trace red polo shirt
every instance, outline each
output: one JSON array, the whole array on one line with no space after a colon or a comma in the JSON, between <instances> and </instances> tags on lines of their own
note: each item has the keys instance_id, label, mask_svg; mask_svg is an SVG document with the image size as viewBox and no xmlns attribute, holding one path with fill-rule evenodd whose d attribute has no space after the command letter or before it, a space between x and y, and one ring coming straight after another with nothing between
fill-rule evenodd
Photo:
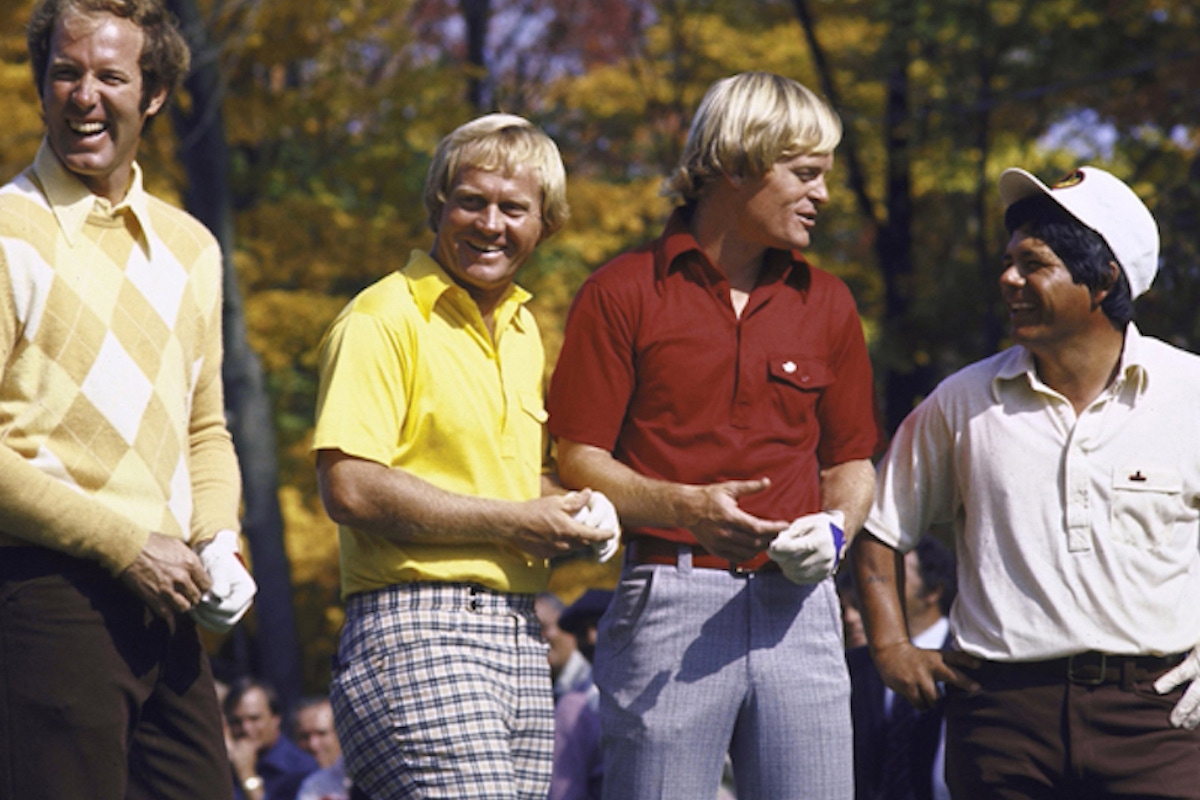
<instances>
[{"instance_id":1,"label":"red polo shirt","mask_svg":"<svg viewBox=\"0 0 1200 800\"><path fill-rule=\"evenodd\" d=\"M820 510L819 469L874 455L880 439L876 423L871 366L854 300L843 281L808 264L800 254L769 250L763 272L740 318L733 313L727 281L700 250L681 211L675 211L660 239L615 258L587 279L573 302L548 397L549 429L554 436L604 449L642 475L691 485L768 476L773 484L767 491L741 498L742 509L765 519L788 520ZM695 544L690 530L674 528L628 530Z\"/></svg>"}]
</instances>

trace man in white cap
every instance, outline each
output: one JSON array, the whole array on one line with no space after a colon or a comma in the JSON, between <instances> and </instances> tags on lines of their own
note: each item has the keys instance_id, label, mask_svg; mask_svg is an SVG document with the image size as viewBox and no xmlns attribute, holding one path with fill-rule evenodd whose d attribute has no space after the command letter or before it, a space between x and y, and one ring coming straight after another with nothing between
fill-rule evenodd
<instances>
[{"instance_id":1,"label":"man in white cap","mask_svg":"<svg viewBox=\"0 0 1200 800\"><path fill-rule=\"evenodd\" d=\"M1133 300L1149 288L1158 266L1158 231L1152 215L1129 187L1103 170L1085 166L1051 188L1019 168L1006 170L999 181L1010 238L1004 254L1000 283L1015 346L948 377L902 424L880 466L876 499L853 557L873 656L885 681L919 708L935 703L946 686L947 782L955 798L1200 798L1200 683L1188 685L1200 672L1200 472L1200 359L1141 334L1133 323ZM915 648L905 628L899 555L915 546L921 533L939 521L954 523L960 590L952 611L953 645L946 653Z\"/></svg>"}]
</instances>

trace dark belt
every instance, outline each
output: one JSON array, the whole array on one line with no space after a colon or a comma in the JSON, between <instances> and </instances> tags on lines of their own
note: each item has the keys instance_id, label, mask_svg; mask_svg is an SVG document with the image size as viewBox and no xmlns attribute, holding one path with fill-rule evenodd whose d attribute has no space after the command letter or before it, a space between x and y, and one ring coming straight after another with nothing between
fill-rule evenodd
<instances>
[{"instance_id":1,"label":"dark belt","mask_svg":"<svg viewBox=\"0 0 1200 800\"><path fill-rule=\"evenodd\" d=\"M640 565L644 564L677 565L680 549L690 549L692 568L725 570L735 575L743 575L759 572L779 571L778 564L769 558L765 551L760 553L751 560L738 564L711 554L699 545L689 545L647 535L633 535L629 558L632 562Z\"/></svg>"},{"instance_id":2,"label":"dark belt","mask_svg":"<svg viewBox=\"0 0 1200 800\"><path fill-rule=\"evenodd\" d=\"M1133 682L1154 679L1181 662L1187 653L1158 656L1113 655L1092 651L1055 659L1026 662L1006 662L984 661L980 669L974 672L985 682L989 677L1000 679L1026 679L1038 677L1049 680L1096 686L1111 683L1119 683L1127 686Z\"/></svg>"}]
</instances>

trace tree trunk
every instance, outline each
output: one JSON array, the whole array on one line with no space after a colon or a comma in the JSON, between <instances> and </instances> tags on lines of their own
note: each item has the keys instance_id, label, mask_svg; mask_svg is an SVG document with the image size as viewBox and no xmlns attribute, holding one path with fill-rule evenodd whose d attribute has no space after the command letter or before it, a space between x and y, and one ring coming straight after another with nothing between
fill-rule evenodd
<instances>
[{"instance_id":1,"label":"tree trunk","mask_svg":"<svg viewBox=\"0 0 1200 800\"><path fill-rule=\"evenodd\" d=\"M907 322L911 299L913 270L912 233L913 209L909 133L911 121L908 97L908 66L906 45L911 35L912 14L911 2L891 3L889 8L890 24L885 48L889 61L884 127L887 159L886 221L879 220L874 212L852 129L847 128L838 158L848 165L851 188L864 221L874 228L876 253L885 284L885 313L882 336L876 347L877 381L883 388L883 416L888 433L893 431L913 407L914 401L928 391L935 379L934 368L930 363L919 364L911 357L922 347L910 334ZM832 70L816 36L814 18L805 0L793 0L793 6L811 49L824 94L836 110L839 100Z\"/></svg>"},{"instance_id":2,"label":"tree trunk","mask_svg":"<svg viewBox=\"0 0 1200 800\"><path fill-rule=\"evenodd\" d=\"M887 158L886 202L888 211L887 223L880 228L876 248L885 281L885 318L883 328L886 345L893 357L886 360L883 372L884 398L884 420L889 432L894 431L913 408L915 402L928 392L935 378L932 364L912 357L919 352L929 352L928 345L915 339L908 323L913 291L914 268L912 235L913 209L909 128L911 121L908 96L908 63L899 42L893 50L895 59L888 77L885 104L885 138ZM893 29L893 35L902 43L907 37L906 31ZM896 357L898 347L905 355Z\"/></svg>"},{"instance_id":3,"label":"tree trunk","mask_svg":"<svg viewBox=\"0 0 1200 800\"><path fill-rule=\"evenodd\" d=\"M461 0L461 7L467 29L468 59L472 72L468 88L468 99L472 107L479 112L485 111L491 104L490 84L485 56L485 51L490 11L490 0Z\"/></svg>"},{"instance_id":4,"label":"tree trunk","mask_svg":"<svg viewBox=\"0 0 1200 800\"><path fill-rule=\"evenodd\" d=\"M172 118L180 144L179 156L189 180L184 197L186 209L211 229L220 242L224 264L223 332L225 349L223 372L227 416L242 474L244 507L243 529L248 540L257 589L254 613L257 622L252 663L235 665L273 683L286 706L303 692L300 653L295 625L289 564L283 544L283 520L278 498L278 471L272 410L259 361L246 339L241 299L232 260L234 232L233 215L228 184L229 155L224 130L217 60L207 57L210 47L196 0L170 0L169 6L179 19L195 56L195 65L185 84L193 103L189 114L174 104Z\"/></svg>"}]
</instances>

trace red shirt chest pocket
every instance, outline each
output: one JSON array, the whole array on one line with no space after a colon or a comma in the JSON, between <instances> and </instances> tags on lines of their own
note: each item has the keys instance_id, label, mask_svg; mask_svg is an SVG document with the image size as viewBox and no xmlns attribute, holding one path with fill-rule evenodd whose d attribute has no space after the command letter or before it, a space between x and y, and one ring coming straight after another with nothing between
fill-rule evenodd
<instances>
[{"instance_id":1,"label":"red shirt chest pocket","mask_svg":"<svg viewBox=\"0 0 1200 800\"><path fill-rule=\"evenodd\" d=\"M768 390L773 410L782 424L792 426L812 424L815 419L815 410L824 389L833 383L834 375L825 362L819 359L799 357L787 354L773 354L768 357Z\"/></svg>"}]
</instances>

